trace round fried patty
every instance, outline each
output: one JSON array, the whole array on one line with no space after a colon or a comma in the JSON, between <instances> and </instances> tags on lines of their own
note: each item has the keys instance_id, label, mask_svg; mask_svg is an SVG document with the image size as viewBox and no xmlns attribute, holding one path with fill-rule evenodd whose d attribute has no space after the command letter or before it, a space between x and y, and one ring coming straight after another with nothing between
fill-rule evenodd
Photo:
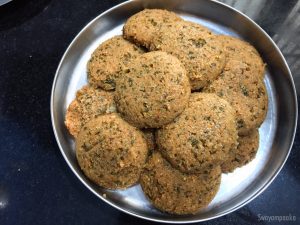
<instances>
[{"instance_id":1,"label":"round fried patty","mask_svg":"<svg viewBox=\"0 0 300 225\"><path fill-rule=\"evenodd\" d=\"M67 110L65 118L65 124L70 133L76 138L82 126L87 123L90 119L94 118L99 115L109 113L116 112L116 106L115 106L113 94L99 89L88 86L84 86L82 89L78 90L76 94L76 98L72 101Z\"/></svg>"},{"instance_id":2,"label":"round fried patty","mask_svg":"<svg viewBox=\"0 0 300 225\"><path fill-rule=\"evenodd\" d=\"M139 179L141 171L145 163L148 152L147 144L141 132L137 129L126 122L116 114L105 114L91 120L82 128L76 140L76 154L78 162L85 175L95 183L105 188L114 189L126 188L136 183Z\"/></svg>"},{"instance_id":3,"label":"round fried patty","mask_svg":"<svg viewBox=\"0 0 300 225\"><path fill-rule=\"evenodd\" d=\"M188 106L178 118L173 122L164 126L157 131L156 140L159 149L162 153L170 162L173 166L179 169L183 172L194 173L202 172L222 163L226 158L229 150L237 146L237 134L235 116L234 110L232 108L227 102L214 94L200 93L192 93Z\"/></svg>"},{"instance_id":4,"label":"round fried patty","mask_svg":"<svg viewBox=\"0 0 300 225\"><path fill-rule=\"evenodd\" d=\"M119 75L120 70L125 66L132 60L140 56L144 51L140 48L126 40L121 36L116 36L100 44L98 48L94 51L88 63L87 68L88 76L88 80L90 84L96 87L100 87L106 90L115 90L115 80Z\"/></svg>"},{"instance_id":5,"label":"round fried patty","mask_svg":"<svg viewBox=\"0 0 300 225\"><path fill-rule=\"evenodd\" d=\"M174 214L192 214L207 206L215 196L219 188L221 180L221 170L219 166L216 166L206 173L200 174L185 174L174 168L163 158L159 152L155 152L150 157L141 175L140 182L143 190L145 194L155 207L163 211Z\"/></svg>"},{"instance_id":6,"label":"round fried patty","mask_svg":"<svg viewBox=\"0 0 300 225\"><path fill-rule=\"evenodd\" d=\"M258 128L263 122L266 116L268 107L268 98L266 88L262 80L253 74L253 72L246 63L236 60L231 60L227 62L225 67L221 75L214 82L204 89L205 92L209 92L214 93L223 98L229 102L236 112L238 128L239 135L246 135L254 129Z\"/></svg>"},{"instance_id":7,"label":"round fried patty","mask_svg":"<svg viewBox=\"0 0 300 225\"><path fill-rule=\"evenodd\" d=\"M240 39L231 36L223 35L219 35L218 38L223 44L224 46L224 51L226 56L226 60L228 61L233 59L234 60L242 61L243 63L247 64L247 65L250 71L251 70L253 75L257 77L262 78L264 77L265 65L262 59L257 51L253 46L246 42Z\"/></svg>"},{"instance_id":8,"label":"round fried patty","mask_svg":"<svg viewBox=\"0 0 300 225\"><path fill-rule=\"evenodd\" d=\"M140 128L157 128L170 122L183 111L187 104L191 91L189 81L184 68L178 59L164 52L155 51L143 54L142 56L135 60L124 70L117 82L115 97L118 110L127 121Z\"/></svg>"},{"instance_id":9,"label":"round fried patty","mask_svg":"<svg viewBox=\"0 0 300 225\"><path fill-rule=\"evenodd\" d=\"M174 13L166 10L156 9L146 9L130 17L125 24L123 30L123 35L125 38L145 47L149 47L152 40L157 34L158 31L162 24L166 23L171 22L181 21L182 19Z\"/></svg>"},{"instance_id":10,"label":"round fried patty","mask_svg":"<svg viewBox=\"0 0 300 225\"><path fill-rule=\"evenodd\" d=\"M228 173L234 171L236 168L241 167L245 165L253 159L254 159L256 154L259 147L259 133L257 129L256 129L249 133L251 134L244 136L239 136L238 141L239 144L237 148L230 151L228 155L228 159L223 163L221 167L223 173Z\"/></svg>"},{"instance_id":11,"label":"round fried patty","mask_svg":"<svg viewBox=\"0 0 300 225\"><path fill-rule=\"evenodd\" d=\"M215 80L222 70L225 64L225 55L223 49L223 43L218 40L215 35L212 34L210 30L196 23L185 21L178 21L180 22L167 23L161 26L159 33L153 40L151 44L151 50L159 50L167 52L177 57L184 65L187 71L187 74L190 80L192 90L197 90L206 86L214 80Z\"/></svg>"}]
</instances>

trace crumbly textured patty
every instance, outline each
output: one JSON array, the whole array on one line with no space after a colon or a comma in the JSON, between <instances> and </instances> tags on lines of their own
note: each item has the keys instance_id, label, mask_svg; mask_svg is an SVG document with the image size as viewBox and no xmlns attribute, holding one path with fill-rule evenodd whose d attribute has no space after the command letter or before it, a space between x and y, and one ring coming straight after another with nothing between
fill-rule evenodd
<instances>
[{"instance_id":1,"label":"crumbly textured patty","mask_svg":"<svg viewBox=\"0 0 300 225\"><path fill-rule=\"evenodd\" d=\"M125 24L123 30L123 34L125 38L145 47L149 47L150 44L153 38L157 33L158 30L163 23L173 22L177 21L181 21L182 19L174 13L166 10L156 9L146 9L129 18Z\"/></svg>"},{"instance_id":2,"label":"crumbly textured patty","mask_svg":"<svg viewBox=\"0 0 300 225\"><path fill-rule=\"evenodd\" d=\"M179 60L175 57L163 52L156 51L147 53L144 54L130 64L122 73L117 82L115 94L115 98L118 110L127 121L140 128L157 128L170 122L184 110L188 102L191 90L188 77L186 76L186 72Z\"/></svg>"},{"instance_id":3,"label":"crumbly textured patty","mask_svg":"<svg viewBox=\"0 0 300 225\"><path fill-rule=\"evenodd\" d=\"M223 44L224 46L224 50L226 57L227 61L230 60L237 60L241 61L246 64L247 64L248 68L252 71L253 75L262 78L264 77L265 65L262 59L257 51L253 46L246 42L237 38L231 36L223 35L219 35L218 38Z\"/></svg>"},{"instance_id":4,"label":"crumbly textured patty","mask_svg":"<svg viewBox=\"0 0 300 225\"><path fill-rule=\"evenodd\" d=\"M176 118L174 122L166 125L157 131L156 140L159 149L172 165L183 172L194 173L201 172L222 163L225 159L230 149L236 148L237 144L237 134L235 117L235 113L231 106L224 100L214 94L200 93L192 93L190 99L188 106L179 117Z\"/></svg>"},{"instance_id":5,"label":"crumbly textured patty","mask_svg":"<svg viewBox=\"0 0 300 225\"><path fill-rule=\"evenodd\" d=\"M204 87L213 81L221 72L225 64L225 55L223 51L223 43L218 40L215 35L212 34L210 30L196 23L185 21L179 21L181 22L167 23L162 25L158 33L154 38L151 44L151 50L159 50L167 52L175 56L184 64L191 83L192 90L197 90Z\"/></svg>"},{"instance_id":6,"label":"crumbly textured patty","mask_svg":"<svg viewBox=\"0 0 300 225\"><path fill-rule=\"evenodd\" d=\"M247 64L237 60L231 60L227 62L225 67L221 75L210 85L203 90L206 92L210 92L214 93L228 101L235 110L236 110L239 135L246 135L252 130L257 128L261 125L264 120L266 116L268 105L268 98L266 88L262 80L257 77L253 75L253 71L249 67Z\"/></svg>"},{"instance_id":7,"label":"crumbly textured patty","mask_svg":"<svg viewBox=\"0 0 300 225\"><path fill-rule=\"evenodd\" d=\"M249 135L245 136L240 136L238 139L239 144L237 148L237 149L230 151L228 157L227 161L224 162L221 167L222 168L222 172L227 173L234 171L236 168L241 167L245 165L253 159L254 159L256 154L259 147L259 133L257 129L254 129Z\"/></svg>"},{"instance_id":8,"label":"crumbly textured patty","mask_svg":"<svg viewBox=\"0 0 300 225\"><path fill-rule=\"evenodd\" d=\"M121 36L116 36L99 45L99 46L93 53L89 61L87 66L89 83L94 86L102 88L106 90L111 90L115 89L115 80L119 75L120 70L125 66L132 60L140 56L144 51L140 48L126 40Z\"/></svg>"},{"instance_id":9,"label":"crumbly textured patty","mask_svg":"<svg viewBox=\"0 0 300 225\"><path fill-rule=\"evenodd\" d=\"M111 189L120 189L128 187L134 184L139 180L140 174L146 160L148 153L148 149L145 141L140 131L123 120L116 114L105 114L91 120L82 128L76 140L76 154L79 165L87 177L100 186Z\"/></svg>"},{"instance_id":10,"label":"crumbly textured patty","mask_svg":"<svg viewBox=\"0 0 300 225\"><path fill-rule=\"evenodd\" d=\"M67 110L65 118L65 124L70 133L75 137L77 136L82 126L87 123L90 119L94 118L99 115L109 113L116 112L116 106L115 106L113 94L105 91L88 86L85 86L76 93L76 98L72 101Z\"/></svg>"},{"instance_id":11,"label":"crumbly textured patty","mask_svg":"<svg viewBox=\"0 0 300 225\"><path fill-rule=\"evenodd\" d=\"M191 214L195 213L209 204L216 194L219 188L221 179L221 171L220 166L216 166L206 173L202 174L185 174L174 168L162 157L160 153L154 152L150 157L141 175L140 182L143 190L146 195L153 204L154 206L163 211L175 214Z\"/></svg>"}]
</instances>

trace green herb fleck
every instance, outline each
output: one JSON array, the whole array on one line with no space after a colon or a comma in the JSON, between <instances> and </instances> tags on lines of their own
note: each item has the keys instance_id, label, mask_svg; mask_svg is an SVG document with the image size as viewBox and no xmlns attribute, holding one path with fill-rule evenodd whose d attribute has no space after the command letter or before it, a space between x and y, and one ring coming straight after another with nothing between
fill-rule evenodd
<instances>
[{"instance_id":1,"label":"green herb fleck","mask_svg":"<svg viewBox=\"0 0 300 225\"><path fill-rule=\"evenodd\" d=\"M189 59L194 59L195 57L193 52L191 51L189 51L188 54Z\"/></svg>"},{"instance_id":2,"label":"green herb fleck","mask_svg":"<svg viewBox=\"0 0 300 225\"><path fill-rule=\"evenodd\" d=\"M237 125L239 129L243 127L244 127L244 121L241 119L237 121Z\"/></svg>"},{"instance_id":3,"label":"green herb fleck","mask_svg":"<svg viewBox=\"0 0 300 225\"><path fill-rule=\"evenodd\" d=\"M153 26L157 26L157 22L155 21L153 20L155 19L151 19L150 22Z\"/></svg>"},{"instance_id":4,"label":"green herb fleck","mask_svg":"<svg viewBox=\"0 0 300 225\"><path fill-rule=\"evenodd\" d=\"M221 91L220 91L216 94L220 97L223 97L224 95L225 94Z\"/></svg>"},{"instance_id":5,"label":"green herb fleck","mask_svg":"<svg viewBox=\"0 0 300 225\"><path fill-rule=\"evenodd\" d=\"M193 147L197 147L198 143L199 145L199 140L198 140L193 137L191 137L188 139L192 146Z\"/></svg>"},{"instance_id":6,"label":"green herb fleck","mask_svg":"<svg viewBox=\"0 0 300 225\"><path fill-rule=\"evenodd\" d=\"M193 45L194 45L198 48L199 48L203 47L206 43L206 41L204 39L200 38L198 40L192 39L189 40L192 41Z\"/></svg>"},{"instance_id":7,"label":"green herb fleck","mask_svg":"<svg viewBox=\"0 0 300 225\"><path fill-rule=\"evenodd\" d=\"M249 95L248 90L244 85L240 85L241 90L244 96L248 96Z\"/></svg>"},{"instance_id":8,"label":"green herb fleck","mask_svg":"<svg viewBox=\"0 0 300 225\"><path fill-rule=\"evenodd\" d=\"M133 79L132 78L128 78L128 81L129 87L132 87L133 83Z\"/></svg>"},{"instance_id":9,"label":"green herb fleck","mask_svg":"<svg viewBox=\"0 0 300 225\"><path fill-rule=\"evenodd\" d=\"M209 116L204 116L204 120L210 121L211 119L211 117Z\"/></svg>"},{"instance_id":10,"label":"green herb fleck","mask_svg":"<svg viewBox=\"0 0 300 225\"><path fill-rule=\"evenodd\" d=\"M150 107L145 101L143 104L144 108L144 112L149 112L150 108Z\"/></svg>"},{"instance_id":11,"label":"green herb fleck","mask_svg":"<svg viewBox=\"0 0 300 225\"><path fill-rule=\"evenodd\" d=\"M104 80L104 83L107 84L111 85L113 87L117 86L116 85L115 80L114 80L110 78L106 78L108 79Z\"/></svg>"}]
</instances>

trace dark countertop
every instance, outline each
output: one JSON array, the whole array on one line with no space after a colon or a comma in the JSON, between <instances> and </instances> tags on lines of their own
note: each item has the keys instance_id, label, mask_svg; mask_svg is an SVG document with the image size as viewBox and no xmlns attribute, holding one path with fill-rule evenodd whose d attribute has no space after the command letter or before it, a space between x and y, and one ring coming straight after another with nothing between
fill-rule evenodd
<instances>
[{"instance_id":1,"label":"dark countertop","mask_svg":"<svg viewBox=\"0 0 300 225\"><path fill-rule=\"evenodd\" d=\"M80 183L65 162L58 148L53 134L50 117L50 96L52 83L57 66L65 50L76 34L92 19L104 11L123 1L117 0L91 0L87 1L71 0L15 0L0 8L0 163L0 225L36 224L153 224L123 213L101 201ZM274 216L296 216L298 221L283 224L299 224L300 216L300 175L299 171L300 161L300 139L298 131L291 154L285 166L273 183L258 197L246 206L235 212L218 219L207 222L206 224L278 224L278 222L259 221L259 215ZM300 24L300 1L292 0L287 1L283 0L222 0L241 10L251 17L269 33L283 51L292 70L296 85L300 92L300 64L299 60L300 52L299 44Z\"/></svg>"}]
</instances>

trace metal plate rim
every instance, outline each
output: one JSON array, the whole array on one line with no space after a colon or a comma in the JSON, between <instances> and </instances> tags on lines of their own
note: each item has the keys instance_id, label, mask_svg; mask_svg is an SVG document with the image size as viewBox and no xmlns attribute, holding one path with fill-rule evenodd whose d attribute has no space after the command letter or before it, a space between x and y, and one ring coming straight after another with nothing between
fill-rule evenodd
<instances>
[{"instance_id":1,"label":"metal plate rim","mask_svg":"<svg viewBox=\"0 0 300 225\"><path fill-rule=\"evenodd\" d=\"M296 132L298 117L298 108L297 95L295 86L293 78L289 67L282 53L278 47L269 35L256 23L249 17L243 13L230 6L218 1L214 0L209 0L212 2L220 5L227 8L244 17L263 33L267 37L269 41L275 48L279 54L281 59L284 63L286 68L288 71L289 78L292 84L295 109L295 118L292 138L286 155L281 165L277 169L277 170L264 186L261 186L259 190L254 194L240 204L225 211L214 216L208 218L191 220L182 221L178 220L168 220L156 219L140 215L122 208L112 202L109 201L99 194L94 190L84 181L82 179L75 169L73 168L66 155L60 143L58 135L55 127L54 108L54 93L60 69L63 62L69 50L79 37L92 23L101 17L117 8L137 0L127 0L105 11L96 17L86 24L74 38L67 48L62 57L60 61L54 77L53 83L51 91L50 106L51 121L53 130L55 137L57 143L61 153L70 168L79 180L94 194L99 198L110 205L119 210L130 215L143 219L156 222L169 223L179 224L180 223L184 224L191 223L201 222L210 220L215 219L228 214L237 210L244 206L253 200L263 192L274 180L281 170L285 164L288 158L292 148Z\"/></svg>"},{"instance_id":2,"label":"metal plate rim","mask_svg":"<svg viewBox=\"0 0 300 225\"><path fill-rule=\"evenodd\" d=\"M3 6L7 4L13 0L4 0L4 1L0 3L0 6Z\"/></svg>"}]
</instances>

